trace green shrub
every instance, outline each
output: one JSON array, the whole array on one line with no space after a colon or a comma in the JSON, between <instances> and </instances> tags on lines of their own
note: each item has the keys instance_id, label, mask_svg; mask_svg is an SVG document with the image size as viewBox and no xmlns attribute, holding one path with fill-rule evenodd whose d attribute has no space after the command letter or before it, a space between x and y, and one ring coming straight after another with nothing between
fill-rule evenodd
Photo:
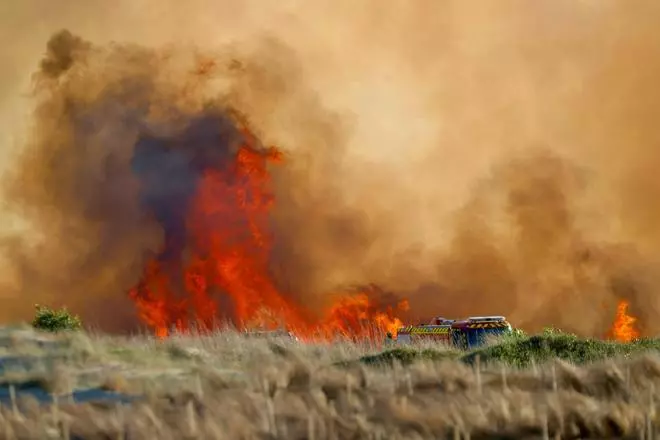
<instances>
[{"instance_id":1,"label":"green shrub","mask_svg":"<svg viewBox=\"0 0 660 440\"><path fill-rule=\"evenodd\" d=\"M82 325L81 321L79 317L70 313L65 307L58 310L52 309L46 306L36 305L36 313L31 325L36 329L50 332L71 331L76 331L81 329Z\"/></svg>"},{"instance_id":2,"label":"green shrub","mask_svg":"<svg viewBox=\"0 0 660 440\"><path fill-rule=\"evenodd\" d=\"M542 334L516 340L509 339L499 344L474 350L463 356L461 360L469 364L473 364L478 356L483 363L495 362L517 367L527 367L533 364L539 364L556 358L576 364L583 364L619 356L628 356L639 353L660 350L660 340L650 339L637 340L630 343L622 343L595 339L581 338L575 335L556 331L546 332Z\"/></svg>"}]
</instances>

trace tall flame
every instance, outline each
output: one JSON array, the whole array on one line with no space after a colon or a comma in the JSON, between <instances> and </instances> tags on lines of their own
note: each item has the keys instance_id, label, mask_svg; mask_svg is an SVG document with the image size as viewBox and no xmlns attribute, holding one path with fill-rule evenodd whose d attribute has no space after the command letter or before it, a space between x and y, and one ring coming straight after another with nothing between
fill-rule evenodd
<instances>
[{"instance_id":1,"label":"tall flame","mask_svg":"<svg viewBox=\"0 0 660 440\"><path fill-rule=\"evenodd\" d=\"M615 318L611 331L611 333L614 339L620 342L629 342L640 337L640 333L635 324L638 319L628 314L629 302L625 300L621 300L617 307Z\"/></svg>"},{"instance_id":2,"label":"tall flame","mask_svg":"<svg viewBox=\"0 0 660 440\"><path fill-rule=\"evenodd\" d=\"M181 237L165 237L165 247L160 257L151 259L146 266L141 281L128 293L136 304L140 317L160 337L166 337L173 326L184 332L192 326L200 330L209 330L222 320L229 320L240 328L256 327L270 329L284 326L304 337L365 336L375 332L394 332L402 323L395 315L408 307L406 301L394 306L381 305L374 302L377 292L368 289L352 294L339 295L320 316L295 303L278 289L269 273L269 259L272 247L272 238L269 232L269 218L274 202L268 165L283 162L282 154L274 148L267 150L253 148L250 136L247 132L246 141L229 164L217 164L202 173L186 215L185 256L177 259L163 258L173 241L180 242Z\"/></svg>"}]
</instances>

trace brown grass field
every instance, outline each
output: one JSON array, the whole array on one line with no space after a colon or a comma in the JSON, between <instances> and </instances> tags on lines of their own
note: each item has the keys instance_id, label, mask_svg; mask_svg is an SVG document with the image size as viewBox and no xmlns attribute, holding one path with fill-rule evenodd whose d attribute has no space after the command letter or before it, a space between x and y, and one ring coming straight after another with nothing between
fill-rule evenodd
<instances>
[{"instance_id":1,"label":"brown grass field","mask_svg":"<svg viewBox=\"0 0 660 440\"><path fill-rule=\"evenodd\" d=\"M652 438L657 429L656 398L660 375L660 359L649 355L579 367L558 361L521 371L494 365L470 367L457 361L419 362L408 366L374 367L356 363L336 365L383 349L372 344L341 343L317 346L281 340L248 339L231 332L192 337L176 336L163 342L147 336L125 338L78 334L55 336L36 334L28 327L6 328L0 332L3 386L10 392L0 411L0 439L68 438L73 439L384 439L589 438ZM74 389L110 390L144 397L127 406L116 402L73 403L69 393ZM53 403L40 404L21 390L40 388L56 397Z\"/></svg>"}]
</instances>

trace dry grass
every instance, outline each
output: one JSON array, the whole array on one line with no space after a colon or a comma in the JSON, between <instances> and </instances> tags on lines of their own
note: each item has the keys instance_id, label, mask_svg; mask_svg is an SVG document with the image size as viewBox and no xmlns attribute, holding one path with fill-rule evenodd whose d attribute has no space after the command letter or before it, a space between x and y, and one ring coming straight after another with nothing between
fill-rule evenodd
<instances>
[{"instance_id":1,"label":"dry grass","mask_svg":"<svg viewBox=\"0 0 660 440\"><path fill-rule=\"evenodd\" d=\"M649 438L656 430L657 391L660 387L660 358L646 356L579 367L558 360L522 371L494 365L471 367L456 361L418 362L408 367L372 368L356 363L341 368L333 364L380 351L374 344L341 343L319 346L243 338L229 331L206 337L176 337L163 343L148 337L114 338L98 335L64 335L39 345L27 330L20 335L13 329L14 343L41 359L41 363L26 361L22 368L12 368L2 373L3 383L12 383L17 397L0 409L0 438L13 439L59 438L110 439L287 439L558 438ZM72 404L66 394L73 388L90 387L143 394L144 399L130 405L112 403ZM23 397L21 389L26 384L42 386L52 392L64 394L54 403L40 405L33 399Z\"/></svg>"}]
</instances>

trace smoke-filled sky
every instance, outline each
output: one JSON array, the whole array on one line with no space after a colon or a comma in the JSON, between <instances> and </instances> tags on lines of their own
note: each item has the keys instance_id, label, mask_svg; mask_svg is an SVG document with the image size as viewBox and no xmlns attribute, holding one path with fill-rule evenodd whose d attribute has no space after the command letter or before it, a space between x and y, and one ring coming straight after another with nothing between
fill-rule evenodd
<instances>
[{"instance_id":1,"label":"smoke-filled sky","mask_svg":"<svg viewBox=\"0 0 660 440\"><path fill-rule=\"evenodd\" d=\"M618 299L629 299L646 335L659 331L660 246L657 169L660 164L660 27L660 3L653 0L627 2L610 0L398 1L156 1L8 0L1 4L0 139L6 208L2 215L5 240L0 315L2 321L31 316L33 303L65 304L82 313L86 321L112 331L134 328L137 319L125 292L138 280L146 256L162 243L163 228L143 220L132 163L136 141L146 129L163 135L218 109L236 111L266 145L277 145L289 157L285 166L273 169L277 202L273 214L275 245L272 265L279 284L307 304L321 307L343 285L375 283L411 301L410 317L506 314L514 324L533 329L549 324L599 337L609 328ZM198 73L206 65L214 66L210 75Z\"/></svg>"}]
</instances>

